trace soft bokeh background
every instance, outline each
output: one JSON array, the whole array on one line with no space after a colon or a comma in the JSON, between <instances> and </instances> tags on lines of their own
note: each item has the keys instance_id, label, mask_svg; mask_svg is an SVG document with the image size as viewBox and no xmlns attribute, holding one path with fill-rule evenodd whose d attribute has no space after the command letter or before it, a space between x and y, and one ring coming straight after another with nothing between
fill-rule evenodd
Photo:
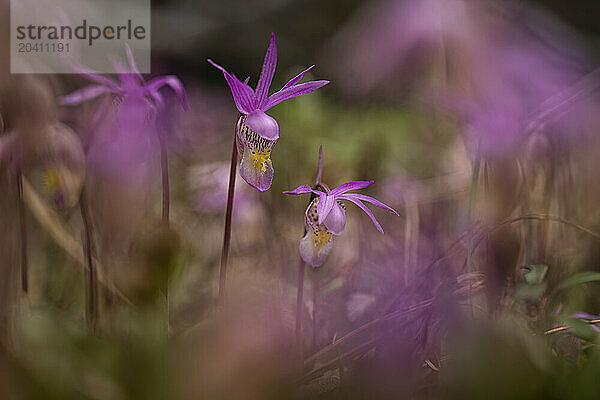
<instances>
[{"instance_id":1,"label":"soft bokeh background","mask_svg":"<svg viewBox=\"0 0 600 400\"><path fill-rule=\"evenodd\" d=\"M152 134L142 142L114 144L98 141L94 133L106 118L98 112L111 102L106 98L74 108L57 107L56 98L88 83L78 76L17 76L8 74L8 23L1 23L0 110L4 122L0 145L0 342L0 394L7 399L68 399L497 398L599 398L600 288L599 140L598 3L594 1L391 0L383 1L160 1L153 3L153 75L177 74L184 84L191 110L183 113L175 96L168 97L167 139L171 184L171 229L160 224L161 190L158 142ZM222 74L205 61L210 57L255 86L271 31L277 34L278 62L272 92L309 65L317 64L306 79L329 79L332 83L314 93L284 102L269 112L279 122L281 138L272 154L275 171L272 189L260 194L237 177L226 305L218 304L217 293L229 164L236 111ZM301 338L294 337L299 245L308 199L282 195L282 191L315 181L319 146L324 146L324 180L331 188L350 180L376 180L366 192L398 210L400 218L377 208L374 212L387 234L381 235L361 211L349 203L346 233L337 239L325 264L316 270L306 266ZM92 330L86 322L85 238L77 199L83 186L94 231L94 256L99 270L97 319ZM24 172L29 274L29 295L20 293L20 242L15 165ZM2 22L8 22L7 1L2 3ZM169 306L163 292L168 281Z\"/></svg>"}]
</instances>

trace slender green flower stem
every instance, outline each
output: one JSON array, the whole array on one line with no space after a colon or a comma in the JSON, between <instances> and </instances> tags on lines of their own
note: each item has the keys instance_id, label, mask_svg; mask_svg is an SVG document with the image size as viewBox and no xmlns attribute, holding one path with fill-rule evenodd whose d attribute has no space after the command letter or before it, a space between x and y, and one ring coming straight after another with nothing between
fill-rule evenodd
<instances>
[{"instance_id":1,"label":"slender green flower stem","mask_svg":"<svg viewBox=\"0 0 600 400\"><path fill-rule=\"evenodd\" d=\"M88 326L92 332L96 332L97 322L97 307L98 303L97 298L98 289L97 282L97 271L94 262L93 231L87 204L86 192L82 190L79 203L84 233L84 252L86 267L86 321Z\"/></svg>"},{"instance_id":2,"label":"slender green flower stem","mask_svg":"<svg viewBox=\"0 0 600 400\"><path fill-rule=\"evenodd\" d=\"M226 280L231 234L232 214L234 197L238 155L236 142L237 126L240 117L239 114L236 123L236 130L234 133L232 149L231 163L229 181L227 205L225 219L225 226L220 268L219 285L219 302L223 303L225 292Z\"/></svg>"},{"instance_id":3,"label":"slender green flower stem","mask_svg":"<svg viewBox=\"0 0 600 400\"><path fill-rule=\"evenodd\" d=\"M20 236L21 262L20 266L21 284L21 289L24 295L28 295L28 265L27 242L26 220L24 200L23 189L23 178L21 169L17 167L16 173L18 204L18 212Z\"/></svg>"}]
</instances>

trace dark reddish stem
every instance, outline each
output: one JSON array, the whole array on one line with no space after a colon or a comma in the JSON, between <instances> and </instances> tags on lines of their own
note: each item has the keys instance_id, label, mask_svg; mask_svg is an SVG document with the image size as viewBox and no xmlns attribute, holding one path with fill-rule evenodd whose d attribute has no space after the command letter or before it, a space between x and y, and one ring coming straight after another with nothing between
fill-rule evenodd
<instances>
[{"instance_id":1,"label":"dark reddish stem","mask_svg":"<svg viewBox=\"0 0 600 400\"><path fill-rule=\"evenodd\" d=\"M165 227L168 229L170 225L170 195L169 172L168 156L166 138L166 129L163 121L159 118L157 121L157 131L160 148L161 166L162 196L162 221ZM169 297L169 278L167 273L164 289L165 311L166 325L167 337L169 333L170 320Z\"/></svg>"},{"instance_id":2,"label":"dark reddish stem","mask_svg":"<svg viewBox=\"0 0 600 400\"><path fill-rule=\"evenodd\" d=\"M317 320L318 312L318 292L319 288L317 276L313 274L313 316L312 337L313 349L315 350L317 349L318 331L318 324Z\"/></svg>"},{"instance_id":3,"label":"dark reddish stem","mask_svg":"<svg viewBox=\"0 0 600 400\"><path fill-rule=\"evenodd\" d=\"M97 272L94 264L94 260L93 256L94 252L93 243L92 228L89 213L87 206L87 201L85 191L82 191L79 203L84 232L84 247L86 266L86 287L87 291L86 302L86 321L90 329L95 332L97 324Z\"/></svg>"},{"instance_id":4,"label":"dark reddish stem","mask_svg":"<svg viewBox=\"0 0 600 400\"><path fill-rule=\"evenodd\" d=\"M161 128L158 133L160 146L161 160L162 189L162 219L164 224L168 227L169 225L170 203L170 194L169 173L168 156L166 143L166 139L164 133Z\"/></svg>"},{"instance_id":5,"label":"dark reddish stem","mask_svg":"<svg viewBox=\"0 0 600 400\"><path fill-rule=\"evenodd\" d=\"M296 339L301 347L301 341L303 298L304 275L305 271L305 264L301 258L298 273L297 305L296 308ZM318 167L315 182L313 189L317 189L321 183L323 170L323 150L321 145L319 149ZM315 197L312 194L309 202L307 207L309 207ZM307 233L305 228L303 236Z\"/></svg>"},{"instance_id":6,"label":"dark reddish stem","mask_svg":"<svg viewBox=\"0 0 600 400\"><path fill-rule=\"evenodd\" d=\"M23 190L23 178L21 169L17 167L16 173L18 200L18 211L20 235L21 257L21 289L26 296L28 292L28 268L27 245L27 239L26 220Z\"/></svg>"},{"instance_id":7,"label":"dark reddish stem","mask_svg":"<svg viewBox=\"0 0 600 400\"><path fill-rule=\"evenodd\" d=\"M227 269L231 236L232 214L234 197L238 154L236 141L237 127L237 122L236 124L236 131L234 134L232 149L231 164L230 170L229 183L225 223L224 235L220 268L219 287L219 299L222 304L225 294L225 290L227 274Z\"/></svg>"},{"instance_id":8,"label":"dark reddish stem","mask_svg":"<svg viewBox=\"0 0 600 400\"><path fill-rule=\"evenodd\" d=\"M296 337L300 347L302 343L301 339L302 321L303 299L304 273L305 275L305 262L301 259L299 264L298 275L297 301L296 310Z\"/></svg>"}]
</instances>

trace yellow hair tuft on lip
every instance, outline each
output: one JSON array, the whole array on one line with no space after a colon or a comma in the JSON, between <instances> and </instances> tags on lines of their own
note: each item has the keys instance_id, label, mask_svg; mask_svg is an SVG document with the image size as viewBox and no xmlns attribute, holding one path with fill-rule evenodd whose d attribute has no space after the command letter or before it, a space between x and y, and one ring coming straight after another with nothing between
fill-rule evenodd
<instances>
[{"instance_id":1,"label":"yellow hair tuft on lip","mask_svg":"<svg viewBox=\"0 0 600 400\"><path fill-rule=\"evenodd\" d=\"M270 155L270 151L262 151L252 150L250 156L250 160L254 168L258 170L262 173L266 173L267 167L271 162Z\"/></svg>"},{"instance_id":2,"label":"yellow hair tuft on lip","mask_svg":"<svg viewBox=\"0 0 600 400\"><path fill-rule=\"evenodd\" d=\"M332 233L325 231L321 231L317 232L313 232L313 242L319 253L325 250L326 246L330 241L332 237Z\"/></svg>"}]
</instances>

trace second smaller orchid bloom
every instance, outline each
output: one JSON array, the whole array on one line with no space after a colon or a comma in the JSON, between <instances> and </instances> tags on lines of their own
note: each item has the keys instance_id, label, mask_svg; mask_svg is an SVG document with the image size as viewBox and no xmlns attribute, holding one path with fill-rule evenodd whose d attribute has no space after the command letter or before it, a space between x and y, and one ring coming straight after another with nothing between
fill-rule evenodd
<instances>
[{"instance_id":1,"label":"second smaller orchid bloom","mask_svg":"<svg viewBox=\"0 0 600 400\"><path fill-rule=\"evenodd\" d=\"M268 97L268 93L275 73L277 58L277 50L274 33L272 35L268 46L259 80L256 89L252 89L248 84L248 79L244 82L240 81L236 76L230 73L223 67L208 59L208 62L222 72L231 91L234 102L241 116L238 120L236 131L236 141L241 159L240 174L249 185L261 191L265 191L270 188L273 176L273 169L270 157L271 150L279 139L279 127L277 121L265 113L271 108L286 100L311 92L329 83L329 81L325 80L298 83L306 73L312 69L314 65L301 72L284 85L281 90Z\"/></svg>"},{"instance_id":2,"label":"second smaller orchid bloom","mask_svg":"<svg viewBox=\"0 0 600 400\"><path fill-rule=\"evenodd\" d=\"M311 203L305 212L305 226L307 232L300 244L300 253L303 260L313 267L320 266L324 261L331 248L333 236L344 234L346 219L346 209L342 201L345 200L354 203L366 213L380 232L384 233L383 229L370 210L363 202L368 202L376 206L398 214L395 210L372 197L356 193L347 193L353 190L365 188L371 185L375 181L355 181L346 183L330 190L325 185L321 185L318 189L314 189L307 185L300 186L294 190L284 192L284 194L297 195L311 193L318 195Z\"/></svg>"}]
</instances>

